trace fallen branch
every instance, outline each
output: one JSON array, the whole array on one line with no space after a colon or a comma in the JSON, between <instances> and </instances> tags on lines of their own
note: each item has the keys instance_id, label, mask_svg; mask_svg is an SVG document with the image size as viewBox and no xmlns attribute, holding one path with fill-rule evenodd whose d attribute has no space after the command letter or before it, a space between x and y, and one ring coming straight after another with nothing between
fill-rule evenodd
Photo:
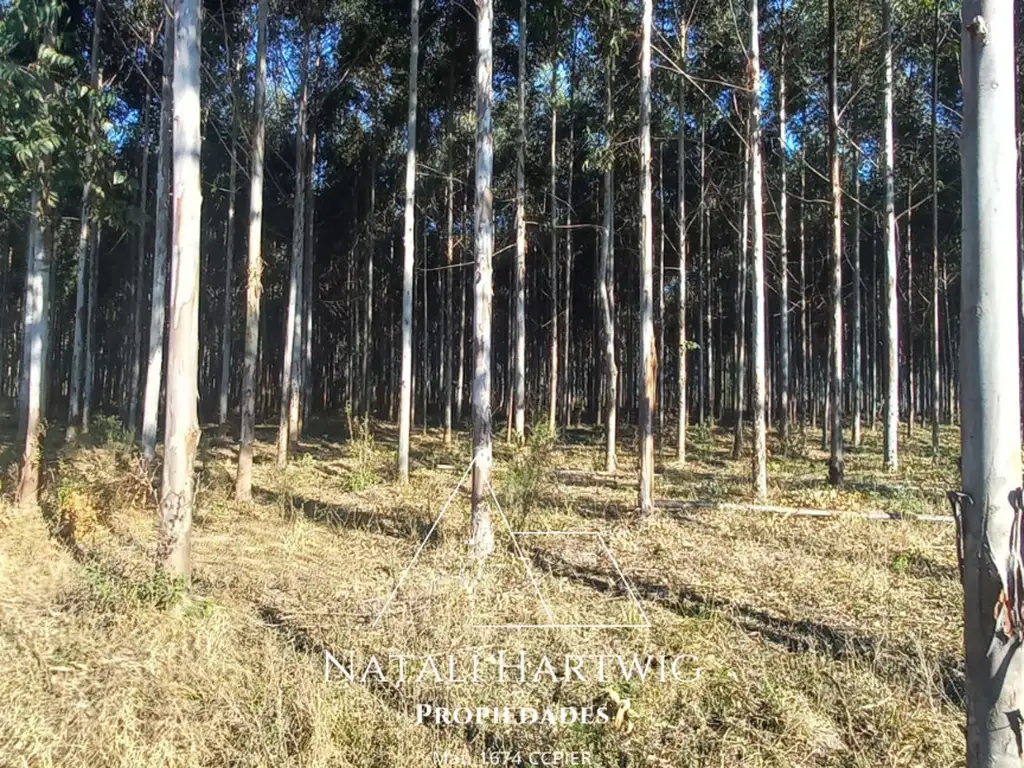
<instances>
[{"instance_id":1,"label":"fallen branch","mask_svg":"<svg viewBox=\"0 0 1024 768\"><path fill-rule=\"evenodd\" d=\"M844 511L765 505L759 505L706 501L657 500L655 506L664 509L686 509L697 508L733 511L763 512L790 516L823 518L828 517L856 517L865 519L894 521L903 520L912 520L935 523L951 523L955 520L952 516L934 515L909 515L897 512L859 511Z\"/></svg>"}]
</instances>

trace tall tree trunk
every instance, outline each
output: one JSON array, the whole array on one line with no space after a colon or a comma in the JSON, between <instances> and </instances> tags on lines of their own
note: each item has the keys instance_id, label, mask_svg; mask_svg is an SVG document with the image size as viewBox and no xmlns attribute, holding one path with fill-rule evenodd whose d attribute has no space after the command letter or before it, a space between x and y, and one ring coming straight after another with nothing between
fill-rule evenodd
<instances>
[{"instance_id":1,"label":"tall tree trunk","mask_svg":"<svg viewBox=\"0 0 1024 768\"><path fill-rule=\"evenodd\" d=\"M236 83L241 71L242 60L239 56L234 77L230 80L232 120L229 156L229 184L225 247L224 295L222 301L221 334L221 360L219 385L218 424L224 424L227 420L230 393L232 317L233 269L235 246L235 214L237 190L238 150L239 121L237 97L235 93Z\"/></svg>"},{"instance_id":2,"label":"tall tree trunk","mask_svg":"<svg viewBox=\"0 0 1024 768\"><path fill-rule=\"evenodd\" d=\"M415 251L415 208L417 97L417 77L419 38L419 0L411 0L411 32L407 124L407 144L405 186L403 285L402 304L402 335L399 422L398 477L400 484L407 484L409 473L409 448L412 413L412 356L413 286Z\"/></svg>"},{"instance_id":3,"label":"tall tree trunk","mask_svg":"<svg viewBox=\"0 0 1024 768\"><path fill-rule=\"evenodd\" d=\"M550 90L551 108L550 159L550 222L551 238L549 286L551 306L550 331L549 384L548 388L549 402L548 424L550 433L555 434L558 399L558 367L559 321L557 236L558 218L557 189L557 128L558 106L557 74L558 68L557 37L558 31L556 22L553 32L555 42L552 60Z\"/></svg>"},{"instance_id":4,"label":"tall tree trunk","mask_svg":"<svg viewBox=\"0 0 1024 768\"><path fill-rule=\"evenodd\" d=\"M766 354L767 318L765 289L764 238L762 184L761 112L760 105L761 89L758 0L750 0L750 68L752 73L750 133L750 195L752 212L753 320L752 337L753 375L753 417L754 439L753 464L753 484L756 496L764 500L767 496L766 397Z\"/></svg>"},{"instance_id":5,"label":"tall tree trunk","mask_svg":"<svg viewBox=\"0 0 1024 768\"><path fill-rule=\"evenodd\" d=\"M939 456L940 389L940 337L939 294L938 191L938 128L937 123L939 39L940 7L938 1L934 5L931 111L932 155L932 303L932 397L931 405L932 447L933 459Z\"/></svg>"},{"instance_id":6,"label":"tall tree trunk","mask_svg":"<svg viewBox=\"0 0 1024 768\"><path fill-rule=\"evenodd\" d=\"M363 396L363 413L364 429L368 429L370 416L374 401L370 367L370 339L373 327L374 291L374 267L376 232L376 196L377 174L377 154L376 141L371 145L371 167L370 206L368 222L368 235L365 296L361 372L361 377Z\"/></svg>"},{"instance_id":7,"label":"tall tree trunk","mask_svg":"<svg viewBox=\"0 0 1024 768\"><path fill-rule=\"evenodd\" d=\"M655 306L657 339L656 358L659 362L655 401L658 420L657 435L657 444L659 453L663 448L664 422L664 402L665 398L664 375L665 345L664 291L665 279L665 251L666 245L664 199L665 195L664 182L664 164L665 144L662 140L659 155L658 182L659 207L658 218L659 247L658 252L658 272L655 288L656 302Z\"/></svg>"},{"instance_id":8,"label":"tall tree trunk","mask_svg":"<svg viewBox=\"0 0 1024 768\"><path fill-rule=\"evenodd\" d=\"M265 93L268 11L269 0L259 0L258 13L256 69L253 111L255 123L253 127L250 181L250 201L246 281L246 314L244 360L241 400L241 421L239 454L235 494L236 500L247 502L251 497L253 446L255 435L255 394L257 377L262 283L262 234L265 134Z\"/></svg>"},{"instance_id":9,"label":"tall tree trunk","mask_svg":"<svg viewBox=\"0 0 1024 768\"><path fill-rule=\"evenodd\" d=\"M305 228L305 164L308 90L308 62L310 43L310 28L304 34L300 66L301 74L295 145L295 190L293 201L292 242L281 379L281 397L277 446L277 464L282 467L286 465L290 448L298 441L297 429L299 392L299 379L298 363L301 358L302 265Z\"/></svg>"},{"instance_id":10,"label":"tall tree trunk","mask_svg":"<svg viewBox=\"0 0 1024 768\"><path fill-rule=\"evenodd\" d=\"M853 358L852 362L853 388L853 413L852 438L854 448L858 448L861 442L862 432L861 428L863 391L862 358L862 300L861 263L861 213L860 190L860 148L854 143L853 150L854 212L853 237L853 309L854 313L852 335L852 346Z\"/></svg>"},{"instance_id":11,"label":"tall tree trunk","mask_svg":"<svg viewBox=\"0 0 1024 768\"><path fill-rule=\"evenodd\" d=\"M28 243L29 249L26 268L23 329L24 397L19 404L24 412L24 441L17 495L18 504L30 509L37 508L44 432L43 391L45 387L43 358L47 323L49 314L50 256L47 251L46 218L48 214L46 203L47 195L34 186L31 193Z\"/></svg>"},{"instance_id":12,"label":"tall tree trunk","mask_svg":"<svg viewBox=\"0 0 1024 768\"><path fill-rule=\"evenodd\" d=\"M525 436L526 384L526 316L525 295L527 247L525 197L526 110L527 0L521 0L518 36L518 67L517 90L518 105L517 122L516 189L516 252L514 272L515 312L515 376L515 407L514 412L515 434L521 441Z\"/></svg>"},{"instance_id":13,"label":"tall tree trunk","mask_svg":"<svg viewBox=\"0 0 1024 768\"><path fill-rule=\"evenodd\" d=\"M805 431L808 421L813 418L812 411L810 369L810 358L811 354L809 308L807 297L808 279L806 265L806 210L807 206L805 157L801 150L800 157L801 202L798 227L799 231L799 265L800 301L801 368L800 419L801 434Z\"/></svg>"},{"instance_id":14,"label":"tall tree trunk","mask_svg":"<svg viewBox=\"0 0 1024 768\"><path fill-rule=\"evenodd\" d=\"M1015 153L1014 110L1014 83L1013 3L969 0L964 3L961 63L964 101L961 143L962 156L963 264L962 270L960 374L962 385L962 539L965 621L967 742L968 768L1017 768L1021 759L1017 713L1024 690L1019 643L1002 633L1006 584L1013 583L1018 553L1010 550L1013 528L1020 523L1011 498L1020 493L1021 469L1019 341L1016 314L1016 280L1007 278L1017 266L1015 164L1006 160Z\"/></svg>"},{"instance_id":15,"label":"tall tree trunk","mask_svg":"<svg viewBox=\"0 0 1024 768\"><path fill-rule=\"evenodd\" d=\"M301 396L298 436L304 432L304 425L312 399L313 369L312 343L314 298L313 272L315 263L315 202L313 182L317 157L318 143L317 129L314 124L308 139L307 162L307 178L305 188L304 254L303 267L303 296L301 364Z\"/></svg>"},{"instance_id":16,"label":"tall tree trunk","mask_svg":"<svg viewBox=\"0 0 1024 768\"><path fill-rule=\"evenodd\" d=\"M686 120L685 77L681 77L679 83L678 107L679 117L678 146L678 236L679 270L678 309L677 399L678 403L677 426L677 459L681 465L686 461L687 399L687 339L686 326L687 292L686 185L685 152L686 148L685 138ZM687 56L687 39L688 29L680 16L679 28L681 63L685 70Z\"/></svg>"},{"instance_id":17,"label":"tall tree trunk","mask_svg":"<svg viewBox=\"0 0 1024 768\"><path fill-rule=\"evenodd\" d=\"M746 311L748 291L749 259L749 218L751 171L750 149L751 145L748 140L744 158L744 178L742 188L743 202L735 300L739 315L734 332L734 355L735 371L733 395L736 418L734 426L732 456L733 460L738 460L742 454L745 410L748 395L747 382L746 359L747 322ZM748 113L747 122L747 135L750 136L749 118Z\"/></svg>"},{"instance_id":18,"label":"tall tree trunk","mask_svg":"<svg viewBox=\"0 0 1024 768\"><path fill-rule=\"evenodd\" d=\"M907 434L908 440L912 437L915 424L917 407L915 381L914 338L913 330L914 314L914 287L912 220L913 205L911 189L908 185L907 202L907 218L906 237L907 259L907 319L908 323L906 349L908 384L907 392L908 408Z\"/></svg>"},{"instance_id":19,"label":"tall tree trunk","mask_svg":"<svg viewBox=\"0 0 1024 768\"><path fill-rule=\"evenodd\" d=\"M883 8L884 80L884 129L885 219L886 261L885 280L887 367L884 430L884 466L892 472L898 468L899 375L899 339L897 282L898 260L896 246L894 178L893 77L892 24L892 0L882 0Z\"/></svg>"},{"instance_id":20,"label":"tall tree trunk","mask_svg":"<svg viewBox=\"0 0 1024 768\"><path fill-rule=\"evenodd\" d=\"M444 385L444 445L450 445L452 441L453 354L454 340L454 318L453 295L454 249L454 180L451 165L450 153L448 160L449 167L446 182L446 259L445 282ZM451 101L449 101L449 111L451 108Z\"/></svg>"},{"instance_id":21,"label":"tall tree trunk","mask_svg":"<svg viewBox=\"0 0 1024 768\"><path fill-rule=\"evenodd\" d=\"M603 328L606 398L606 471L616 472L616 447L618 384L618 371L616 356L614 293L614 272L612 264L613 249L615 192L614 187L614 153L612 135L614 123L613 72L614 61L610 54L605 56L605 149L608 154L603 175L603 226L601 231L600 256L598 275Z\"/></svg>"},{"instance_id":22,"label":"tall tree trunk","mask_svg":"<svg viewBox=\"0 0 1024 768\"><path fill-rule=\"evenodd\" d=\"M88 293L85 326L83 391L82 400L82 432L87 435L90 430L91 412L94 399L96 333L95 327L97 311L99 255L101 240L101 225L98 221L94 230L91 257L88 261Z\"/></svg>"},{"instance_id":23,"label":"tall tree trunk","mask_svg":"<svg viewBox=\"0 0 1024 768\"><path fill-rule=\"evenodd\" d=\"M836 0L829 0L830 48L829 98L830 103L829 142L832 212L831 243L832 249L830 354L831 364L830 418L831 427L829 483L836 486L842 485L844 472L842 410L843 400L843 371L842 348L843 342L842 297L842 247L841 208L842 196L838 142L839 136L839 115L837 78L838 58L838 23L836 9Z\"/></svg>"},{"instance_id":24,"label":"tall tree trunk","mask_svg":"<svg viewBox=\"0 0 1024 768\"><path fill-rule=\"evenodd\" d=\"M568 74L568 104L567 111L569 128L568 147L568 177L566 191L566 235L565 240L566 261L563 279L564 289L564 316L561 325L564 330L561 349L562 359L560 369L561 392L564 412L563 421L567 428L571 425L572 392L570 362L573 297L572 287L573 283L573 198L575 155L575 115L574 111L575 95L575 21L570 22L570 48Z\"/></svg>"},{"instance_id":25,"label":"tall tree trunk","mask_svg":"<svg viewBox=\"0 0 1024 768\"><path fill-rule=\"evenodd\" d=\"M143 286L145 270L149 176L151 134L150 125L150 96L147 84L143 112L141 152L141 173L138 208L138 228L135 261L135 275L132 291L133 300L129 384L127 395L128 403L126 420L129 429L136 429L138 420L139 390L141 371L141 354L143 299ZM146 71L152 73L152 50L155 38L151 32L147 54L151 61Z\"/></svg>"},{"instance_id":26,"label":"tall tree trunk","mask_svg":"<svg viewBox=\"0 0 1024 768\"><path fill-rule=\"evenodd\" d=\"M788 451L790 442L790 403L789 399L792 378L790 353L791 347L790 326L789 289L788 210L787 180L788 128L786 78L786 24L785 3L780 8L780 56L778 79L779 109L780 185L779 210L780 236L780 337L779 436L784 451Z\"/></svg>"},{"instance_id":27,"label":"tall tree trunk","mask_svg":"<svg viewBox=\"0 0 1024 768\"><path fill-rule=\"evenodd\" d=\"M148 354L143 410L142 447L144 457L148 462L154 459L158 426L160 399L163 380L164 336L165 332L168 244L170 228L170 199L172 148L171 121L173 106L173 60L175 47L174 16L168 12L164 24L164 41L160 125L159 129L155 232Z\"/></svg>"},{"instance_id":28,"label":"tall tree trunk","mask_svg":"<svg viewBox=\"0 0 1024 768\"><path fill-rule=\"evenodd\" d=\"M492 42L493 9L492 0L478 0L476 93L476 145L475 260L473 424L473 447L472 500L469 548L470 555L478 561L485 559L495 548L487 496L490 486L492 454L491 437L491 329L493 226L492 194L493 154L492 123Z\"/></svg>"},{"instance_id":29,"label":"tall tree trunk","mask_svg":"<svg viewBox=\"0 0 1024 768\"><path fill-rule=\"evenodd\" d=\"M640 310L642 363L642 383L639 419L640 447L638 505L642 515L650 515L653 511L654 451L653 417L655 405L658 362L656 356L653 322L653 254L650 112L651 108L651 54L653 15L653 0L643 0L641 64L640 79L640 174L641 240L640 244L641 288Z\"/></svg>"},{"instance_id":30,"label":"tall tree trunk","mask_svg":"<svg viewBox=\"0 0 1024 768\"><path fill-rule=\"evenodd\" d=\"M80 226L76 257L76 288L71 375L69 387L69 412L66 439L69 443L75 440L80 415L85 327L88 247L90 239L90 216L89 199L93 180L89 175L83 185ZM99 57L103 7L102 0L95 0L94 5L93 31L90 56L90 98L89 113L90 135L95 138L97 113L95 101L101 84L100 76ZM92 153L90 148L87 152L87 166L91 169Z\"/></svg>"},{"instance_id":31,"label":"tall tree trunk","mask_svg":"<svg viewBox=\"0 0 1024 768\"><path fill-rule=\"evenodd\" d=\"M166 417L157 564L172 574L189 578L191 570L190 543L194 501L193 466L200 433L198 422L196 385L198 374L200 243L202 192L200 176L201 139L200 80L200 0L177 0L173 90L174 118L173 164L174 196L171 319L168 349Z\"/></svg>"}]
</instances>

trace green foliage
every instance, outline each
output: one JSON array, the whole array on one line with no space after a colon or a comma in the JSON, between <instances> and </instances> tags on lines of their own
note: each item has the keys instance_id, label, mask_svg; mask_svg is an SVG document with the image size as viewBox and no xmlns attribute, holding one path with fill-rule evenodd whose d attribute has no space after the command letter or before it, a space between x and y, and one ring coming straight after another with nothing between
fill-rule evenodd
<instances>
[{"instance_id":1,"label":"green foliage","mask_svg":"<svg viewBox=\"0 0 1024 768\"><path fill-rule=\"evenodd\" d=\"M378 456L373 435L370 430L360 428L356 437L350 444L350 451L354 461L345 476L344 483L346 490L357 492L378 484L382 482L381 475L377 467Z\"/></svg>"},{"instance_id":2,"label":"green foliage","mask_svg":"<svg viewBox=\"0 0 1024 768\"><path fill-rule=\"evenodd\" d=\"M503 478L502 490L506 508L516 518L514 522L517 529L523 529L531 512L541 501L543 491L549 480L552 456L555 444L555 435L551 432L546 423L540 423L532 430L525 444L517 449Z\"/></svg>"},{"instance_id":3,"label":"green foliage","mask_svg":"<svg viewBox=\"0 0 1024 768\"><path fill-rule=\"evenodd\" d=\"M171 576L161 569L147 575L115 572L96 563L88 563L85 569L85 580L91 602L98 610L108 612L125 612L147 607L163 611L182 602L187 592L187 583L180 577ZM196 605L203 616L209 612L208 602L202 601Z\"/></svg>"},{"instance_id":4,"label":"green foliage","mask_svg":"<svg viewBox=\"0 0 1024 768\"><path fill-rule=\"evenodd\" d=\"M132 455L136 451L134 429L127 427L115 416L102 415L94 418L91 427L98 441L121 456Z\"/></svg>"}]
</instances>

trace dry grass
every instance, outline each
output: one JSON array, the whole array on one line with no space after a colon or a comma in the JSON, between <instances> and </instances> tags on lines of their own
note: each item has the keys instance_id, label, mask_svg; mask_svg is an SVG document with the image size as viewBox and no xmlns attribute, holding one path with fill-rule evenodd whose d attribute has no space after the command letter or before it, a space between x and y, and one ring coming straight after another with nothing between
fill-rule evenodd
<instances>
[{"instance_id":1,"label":"dry grass","mask_svg":"<svg viewBox=\"0 0 1024 768\"><path fill-rule=\"evenodd\" d=\"M633 518L634 478L628 439L620 449L622 472L605 476L597 433L574 431L561 441L542 465L498 445L496 489L517 529L600 531L641 600L649 629L482 630L473 624L544 621L544 613L500 524L497 552L481 574L466 574L463 554L469 509L464 493L457 498L379 626L370 624L461 474L469 448L466 435L446 449L436 434L415 434L412 482L405 490L391 486L392 432L379 425L373 443L308 442L284 473L274 467L267 444L261 446L253 505L232 503L232 444L211 437L203 442L192 590L153 575L151 564L155 526L151 502L137 494L138 468L109 446L81 450L54 468L48 493L53 528L63 525L64 540L52 537L40 518L12 515L0 542L0 766L428 766L443 751L477 755L486 744L528 753L534 749L587 750L596 766L896 766L945 768L963 763L960 593L950 526L841 517L819 520L715 511L661 511L643 523ZM523 649L532 654L691 654L702 673L689 685L615 683L615 695L630 698L630 727L418 726L414 709L419 702L499 706L580 705L610 698L602 684L441 685L429 680L398 685L324 680L324 652L486 655ZM933 465L922 428L895 477L882 473L877 435L847 460L848 489L825 489L825 456L809 434L805 454L770 462L772 504L945 514L943 491L955 485L956 432L946 432L943 459ZM560 623L634 623L639 618L608 559L589 537L519 537L551 611ZM666 458L656 489L662 498L748 501L749 460L729 461L730 436L693 430L691 462L682 470Z\"/></svg>"}]
</instances>

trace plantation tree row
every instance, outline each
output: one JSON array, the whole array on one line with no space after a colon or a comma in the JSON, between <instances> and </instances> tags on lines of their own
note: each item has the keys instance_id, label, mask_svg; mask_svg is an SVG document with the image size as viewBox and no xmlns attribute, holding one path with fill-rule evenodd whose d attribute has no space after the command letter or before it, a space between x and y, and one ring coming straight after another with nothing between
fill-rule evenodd
<instances>
[{"instance_id":1,"label":"plantation tree row","mask_svg":"<svg viewBox=\"0 0 1024 768\"><path fill-rule=\"evenodd\" d=\"M653 510L655 459L685 462L688 427L734 429L734 454L750 454L755 495L768 494L768 454L798 449L810 430L830 452L828 482L844 482L844 452L858 449L864 429L883 430L885 466L897 470L901 435L929 425L937 456L939 423L971 418L993 429L984 387L1016 390L1010 443L1019 446L1019 354L1003 359L1013 377L960 376L959 365L1016 345L1021 319L1015 248L1000 287L1003 305L984 313L961 301L989 301L972 274L995 247L983 208L960 205L969 194L1002 207L1004 231L1019 209L1016 178L993 199L977 187L981 167L1006 181L983 140L961 167L960 142L990 123L1004 153L1020 145L1003 91L998 122L979 117L978 83L1013 81L1017 11L1009 1L957 4L940 0L882 0L713 3L598 0L477 0L475 6L444 0L356 0L140 3L123 0L9 0L0 4L0 393L18 404L19 502L32 507L38 500L45 432L60 423L73 443L99 412L118 414L151 460L163 434L160 561L173 572L188 574L193 472L201 420L240 434L236 497L250 497L256 424L276 422L279 465L316 421L398 423L397 478L407 483L416 430L472 422L474 475L471 551L482 558L495 546L486 507L494 433L521 440L531 423L552 431L592 423L605 429L607 470L622 464L616 435L637 433L640 511ZM990 443L964 463L964 484L988 482L978 464ZM1013 314L1012 332L986 325L999 312Z\"/></svg>"}]
</instances>

